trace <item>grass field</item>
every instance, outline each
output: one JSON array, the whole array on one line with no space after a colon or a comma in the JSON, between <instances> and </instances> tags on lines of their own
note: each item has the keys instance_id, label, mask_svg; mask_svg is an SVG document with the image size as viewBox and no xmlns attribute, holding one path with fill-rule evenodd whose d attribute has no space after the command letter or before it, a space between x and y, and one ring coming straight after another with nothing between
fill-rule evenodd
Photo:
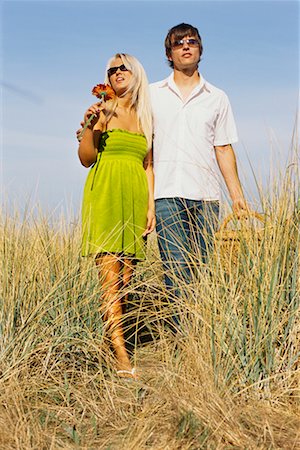
<instances>
[{"instance_id":1,"label":"grass field","mask_svg":"<svg viewBox=\"0 0 300 450\"><path fill-rule=\"evenodd\" d=\"M234 249L235 258L231 263L223 248L217 248L208 270L195 258L195 276L192 284L184 286L182 298L176 301L175 306L181 317L183 332L175 337L164 327L171 313L171 305L162 281L162 273L154 236L149 244L149 259L138 267L136 276L129 288L131 303L126 319L133 360L142 375L137 382L117 379L114 369L114 358L102 326L97 274L92 260L80 258L80 226L76 223L71 224L62 219L54 221L40 213L9 214L4 211L1 217L0 244L1 277L0 444L1 449L76 449L137 450L256 449L300 449L300 399L299 248L300 238L299 227L298 188L290 179L283 181L280 187L261 199L266 221L259 241L240 230L240 246Z\"/></svg>"}]
</instances>

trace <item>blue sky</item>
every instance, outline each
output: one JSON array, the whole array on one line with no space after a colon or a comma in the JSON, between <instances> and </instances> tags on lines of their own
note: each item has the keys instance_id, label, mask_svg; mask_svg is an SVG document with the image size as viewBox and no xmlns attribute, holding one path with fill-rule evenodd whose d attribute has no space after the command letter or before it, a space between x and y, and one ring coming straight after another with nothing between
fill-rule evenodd
<instances>
[{"instance_id":1,"label":"blue sky","mask_svg":"<svg viewBox=\"0 0 300 450\"><path fill-rule=\"evenodd\" d=\"M299 2L293 1L125 1L5 1L1 3L2 117L1 186L2 198L21 207L28 202L39 202L42 208L48 211L73 209L78 211L87 170L81 166L78 159L75 132L85 110L94 100L90 92L94 85L103 81L105 65L110 56L119 51L130 53L137 57L145 67L150 82L165 78L170 72L164 53L164 38L169 28L181 22L191 23L198 28L203 39L204 51L199 70L207 80L226 91L231 101L239 133L239 143L235 145L241 176L247 196L253 202L257 196L254 184L253 170L263 185L268 187L270 168L279 167L283 170L290 155L290 148L298 104L299 72Z\"/></svg>"}]
</instances>

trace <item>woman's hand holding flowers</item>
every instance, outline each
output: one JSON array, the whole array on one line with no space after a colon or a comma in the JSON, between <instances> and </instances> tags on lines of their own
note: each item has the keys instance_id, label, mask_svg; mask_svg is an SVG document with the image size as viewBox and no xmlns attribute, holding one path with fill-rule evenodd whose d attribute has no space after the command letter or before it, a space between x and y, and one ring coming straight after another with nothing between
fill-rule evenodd
<instances>
[{"instance_id":1,"label":"woman's hand holding flowers","mask_svg":"<svg viewBox=\"0 0 300 450\"><path fill-rule=\"evenodd\" d=\"M103 108L102 103L115 97L115 93L113 89L108 85L102 84L97 84L92 90L92 94L96 96L101 102L94 104L88 109L84 115L84 125L82 129L77 131L77 137L78 141L80 141L86 128L93 129L97 122L98 122L100 113Z\"/></svg>"},{"instance_id":2,"label":"woman's hand holding flowers","mask_svg":"<svg viewBox=\"0 0 300 450\"><path fill-rule=\"evenodd\" d=\"M84 124L87 124L86 128L88 128L93 129L96 124L98 121L100 113L103 108L103 105L100 104L102 103L96 103L92 105L91 105L85 113L84 116Z\"/></svg>"}]
</instances>

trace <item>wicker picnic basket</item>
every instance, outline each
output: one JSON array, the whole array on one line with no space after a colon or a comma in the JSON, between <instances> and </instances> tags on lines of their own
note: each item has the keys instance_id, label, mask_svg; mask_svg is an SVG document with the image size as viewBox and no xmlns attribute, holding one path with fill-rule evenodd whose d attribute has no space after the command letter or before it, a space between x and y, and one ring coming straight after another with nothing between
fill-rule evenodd
<instances>
[{"instance_id":1,"label":"wicker picnic basket","mask_svg":"<svg viewBox=\"0 0 300 450\"><path fill-rule=\"evenodd\" d=\"M239 263L245 263L247 264L259 255L261 244L264 234L264 228L265 220L264 216L254 211L252 211L238 219L234 214L227 215L221 224L219 229L216 233L215 238L215 246L214 257L217 263L220 264L225 271L229 272L237 268Z\"/></svg>"}]
</instances>

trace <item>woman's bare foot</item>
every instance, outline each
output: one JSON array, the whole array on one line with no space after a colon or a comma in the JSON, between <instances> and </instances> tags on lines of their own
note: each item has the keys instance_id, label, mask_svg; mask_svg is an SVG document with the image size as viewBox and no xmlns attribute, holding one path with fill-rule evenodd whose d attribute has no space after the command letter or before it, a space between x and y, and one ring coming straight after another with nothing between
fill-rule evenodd
<instances>
[{"instance_id":1,"label":"woman's bare foot","mask_svg":"<svg viewBox=\"0 0 300 450\"><path fill-rule=\"evenodd\" d=\"M128 360L118 361L117 366L117 374L119 377L126 378L138 379L137 375L136 370L135 368L131 366L129 359Z\"/></svg>"},{"instance_id":2,"label":"woman's bare foot","mask_svg":"<svg viewBox=\"0 0 300 450\"><path fill-rule=\"evenodd\" d=\"M120 378L124 378L137 380L138 378L135 367L130 370L117 370L117 374Z\"/></svg>"}]
</instances>

